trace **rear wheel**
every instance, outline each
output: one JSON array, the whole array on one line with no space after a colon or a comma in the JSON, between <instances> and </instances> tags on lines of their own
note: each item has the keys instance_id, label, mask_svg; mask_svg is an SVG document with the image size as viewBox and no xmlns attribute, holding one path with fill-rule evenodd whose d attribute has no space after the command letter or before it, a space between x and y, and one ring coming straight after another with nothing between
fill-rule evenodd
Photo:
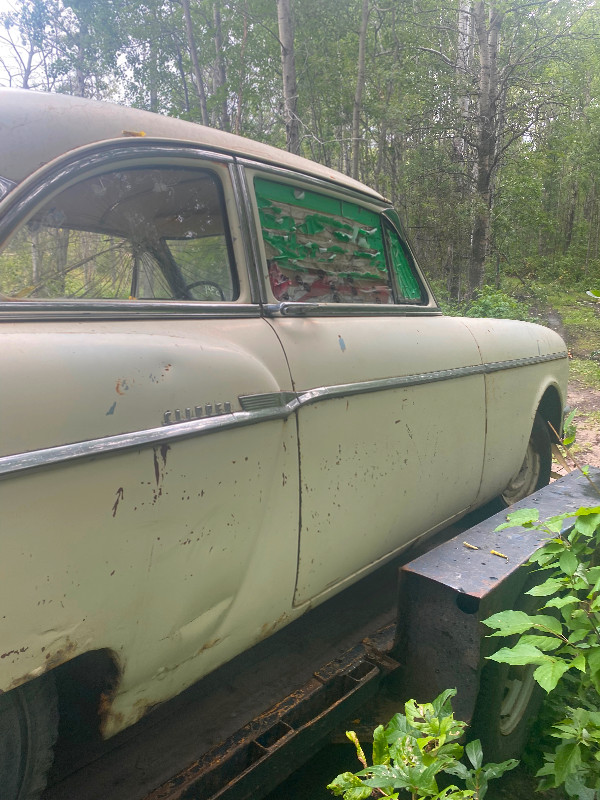
<instances>
[{"instance_id":1,"label":"rear wheel","mask_svg":"<svg viewBox=\"0 0 600 800\"><path fill-rule=\"evenodd\" d=\"M56 739L58 724L57 697L53 676L47 675L0 695L0 779L2 800L37 800L45 787L47 775L52 762L53 747Z\"/></svg>"},{"instance_id":2,"label":"rear wheel","mask_svg":"<svg viewBox=\"0 0 600 800\"><path fill-rule=\"evenodd\" d=\"M500 500L505 507L509 506L521 500L549 483L552 459L551 442L547 423L538 412L535 417L525 457L520 469L513 477L500 496Z\"/></svg>"}]
</instances>

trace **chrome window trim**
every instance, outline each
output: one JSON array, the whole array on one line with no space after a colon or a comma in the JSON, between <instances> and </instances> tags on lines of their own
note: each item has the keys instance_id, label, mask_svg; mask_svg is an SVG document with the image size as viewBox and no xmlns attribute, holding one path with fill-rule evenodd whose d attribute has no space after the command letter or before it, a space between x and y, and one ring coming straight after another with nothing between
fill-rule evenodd
<instances>
[{"instance_id":1,"label":"chrome window trim","mask_svg":"<svg viewBox=\"0 0 600 800\"><path fill-rule=\"evenodd\" d=\"M113 140L93 145L87 145L79 151L68 153L47 170L42 168L23 181L11 195L9 201L9 206L4 213L0 225L0 244L22 220L24 208L35 206L40 195L57 191L65 184L80 177L82 172L88 171L92 174L112 164L159 156L169 159L189 159L193 157L204 158L213 162L232 163L233 157L223 153L206 150L192 144L188 146L184 143L167 143L150 139L141 144L137 138L129 141L118 140L118 144Z\"/></svg>"},{"instance_id":2,"label":"chrome window trim","mask_svg":"<svg viewBox=\"0 0 600 800\"><path fill-rule=\"evenodd\" d=\"M372 205L381 213L390 207L390 203L384 198L346 186L333 180L329 180L291 169L242 157L236 157L236 162L241 166L262 173L267 173L288 181L292 180L301 183L307 184L319 190L330 193L334 191L346 196L354 201Z\"/></svg>"},{"instance_id":3,"label":"chrome window trim","mask_svg":"<svg viewBox=\"0 0 600 800\"><path fill-rule=\"evenodd\" d=\"M567 358L567 351L557 353L428 372L399 377L373 380L356 383L320 387L298 392L273 392L239 397L242 410L224 413L209 417L178 422L154 428L104 437L97 439L0 457L0 477L17 474L29 470L127 450L158 446L173 441L270 421L285 419L301 408L319 401L456 379L534 365Z\"/></svg>"},{"instance_id":4,"label":"chrome window trim","mask_svg":"<svg viewBox=\"0 0 600 800\"><path fill-rule=\"evenodd\" d=\"M430 316L441 316L442 312L438 307L423 305L379 304L343 303L318 303L285 301L280 303L269 303L264 306L265 314L270 317L336 316L354 317L359 316L413 316L417 315Z\"/></svg>"},{"instance_id":5,"label":"chrome window trim","mask_svg":"<svg viewBox=\"0 0 600 800\"><path fill-rule=\"evenodd\" d=\"M257 230L254 217L252 201L246 171L236 158L237 174L244 213L243 217L244 227L242 228L248 237L249 260L248 261L251 280L255 282L259 301L263 306L268 303L268 299L262 269L262 261Z\"/></svg>"},{"instance_id":6,"label":"chrome window trim","mask_svg":"<svg viewBox=\"0 0 600 800\"><path fill-rule=\"evenodd\" d=\"M254 242L255 237L254 226L250 216L251 207L249 203L245 177L238 165L233 162L229 164L230 179L235 199L239 223L242 234L242 245L246 263L252 301L261 304L265 302L264 290L258 269L258 261L256 257L256 248Z\"/></svg>"},{"instance_id":7,"label":"chrome window trim","mask_svg":"<svg viewBox=\"0 0 600 800\"><path fill-rule=\"evenodd\" d=\"M261 317L261 310L259 304L237 303L206 303L191 301L164 301L60 300L18 301L0 302L0 321L42 321L65 320L74 321L96 319L122 320L141 319L165 319L214 318Z\"/></svg>"}]
</instances>

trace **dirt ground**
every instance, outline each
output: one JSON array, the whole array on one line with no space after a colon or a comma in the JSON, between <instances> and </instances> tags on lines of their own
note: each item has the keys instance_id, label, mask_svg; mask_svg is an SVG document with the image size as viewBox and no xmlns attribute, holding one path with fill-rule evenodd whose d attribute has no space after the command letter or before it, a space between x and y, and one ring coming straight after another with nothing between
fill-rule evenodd
<instances>
[{"instance_id":1,"label":"dirt ground","mask_svg":"<svg viewBox=\"0 0 600 800\"><path fill-rule=\"evenodd\" d=\"M568 403L571 408L575 408L579 412L575 418L577 429L576 443L574 449L574 457L580 466L590 465L596 467L600 467L600 392L585 386L575 380L569 383L568 396ZM591 412L596 412L598 416L588 416Z\"/></svg>"}]
</instances>

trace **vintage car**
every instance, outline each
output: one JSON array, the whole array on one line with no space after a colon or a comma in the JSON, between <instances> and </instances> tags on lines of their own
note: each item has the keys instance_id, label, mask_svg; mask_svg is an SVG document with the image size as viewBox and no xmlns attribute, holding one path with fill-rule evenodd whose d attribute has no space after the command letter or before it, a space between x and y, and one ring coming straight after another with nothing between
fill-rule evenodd
<instances>
[{"instance_id":1,"label":"vintage car","mask_svg":"<svg viewBox=\"0 0 600 800\"><path fill-rule=\"evenodd\" d=\"M0 650L0 780L3 800L36 796L44 782L57 729L56 669L67 670L71 683L104 674L107 684L99 710L101 733L107 738L138 720L147 711L398 554L411 543L500 495L508 505L549 481L550 445L547 422L560 429L567 379L567 352L560 337L545 327L516 321L443 317L403 235L395 212L380 194L332 169L243 138L175 119L68 96L1 89L0 146L0 499L2 534Z\"/></svg>"}]
</instances>

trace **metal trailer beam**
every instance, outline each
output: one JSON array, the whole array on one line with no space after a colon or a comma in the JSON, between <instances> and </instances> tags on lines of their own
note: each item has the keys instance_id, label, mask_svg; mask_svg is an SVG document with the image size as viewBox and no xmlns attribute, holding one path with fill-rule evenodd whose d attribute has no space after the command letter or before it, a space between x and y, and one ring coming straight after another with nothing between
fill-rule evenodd
<instances>
[{"instance_id":1,"label":"metal trailer beam","mask_svg":"<svg viewBox=\"0 0 600 800\"><path fill-rule=\"evenodd\" d=\"M538 508L541 520L584 506L600 506L600 495L581 472L577 470L408 563L400 569L397 639L390 654L402 664L393 680L397 698L429 701L447 688L457 688L457 694L453 706L457 717L468 722L472 716L479 689L479 678L485 657L498 647L498 639L485 638L491 631L480 622L499 610L516 607L528 579L528 570L525 566L529 558L544 542L544 537L537 532L518 527L497 532L495 528L506 520L507 513L523 508ZM590 476L600 488L600 471L590 471Z\"/></svg>"}]
</instances>

